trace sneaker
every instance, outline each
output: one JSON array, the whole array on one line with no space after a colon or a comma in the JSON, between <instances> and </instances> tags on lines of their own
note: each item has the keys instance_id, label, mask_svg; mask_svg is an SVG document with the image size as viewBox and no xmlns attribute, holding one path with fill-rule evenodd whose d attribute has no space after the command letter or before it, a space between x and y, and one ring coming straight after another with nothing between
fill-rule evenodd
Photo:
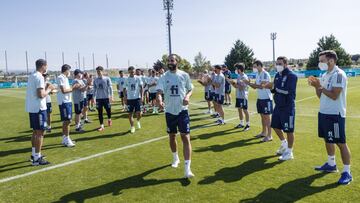
<instances>
[{"instance_id":1,"label":"sneaker","mask_svg":"<svg viewBox=\"0 0 360 203\"><path fill-rule=\"evenodd\" d=\"M171 163L171 167L176 168L177 168L180 162L180 160L176 159L178 160L173 160L172 165Z\"/></svg>"},{"instance_id":2,"label":"sneaker","mask_svg":"<svg viewBox=\"0 0 360 203\"><path fill-rule=\"evenodd\" d=\"M84 132L84 131L81 126L77 128L74 130L77 132Z\"/></svg>"},{"instance_id":3,"label":"sneaker","mask_svg":"<svg viewBox=\"0 0 360 203\"><path fill-rule=\"evenodd\" d=\"M287 148L287 144L285 145L286 144L281 144L280 148L276 151L276 152L277 155L281 155L285 152Z\"/></svg>"},{"instance_id":4,"label":"sneaker","mask_svg":"<svg viewBox=\"0 0 360 203\"><path fill-rule=\"evenodd\" d=\"M32 164L33 166L46 165L50 164L51 163L47 161L42 157L39 158L39 159L35 161L33 159Z\"/></svg>"},{"instance_id":5,"label":"sneaker","mask_svg":"<svg viewBox=\"0 0 360 203\"><path fill-rule=\"evenodd\" d=\"M130 130L131 133L135 133L135 127L131 127Z\"/></svg>"},{"instance_id":6,"label":"sneaker","mask_svg":"<svg viewBox=\"0 0 360 203\"><path fill-rule=\"evenodd\" d=\"M210 116L214 118L219 118L221 116L217 113L213 114Z\"/></svg>"},{"instance_id":7,"label":"sneaker","mask_svg":"<svg viewBox=\"0 0 360 203\"><path fill-rule=\"evenodd\" d=\"M92 122L88 119L86 119L85 118L84 123L90 123Z\"/></svg>"},{"instance_id":8,"label":"sneaker","mask_svg":"<svg viewBox=\"0 0 360 203\"><path fill-rule=\"evenodd\" d=\"M103 127L101 127L96 130L99 132L104 131L106 129Z\"/></svg>"},{"instance_id":9,"label":"sneaker","mask_svg":"<svg viewBox=\"0 0 360 203\"><path fill-rule=\"evenodd\" d=\"M220 119L216 119L218 120L214 121L214 123L218 123L222 120Z\"/></svg>"},{"instance_id":10,"label":"sneaker","mask_svg":"<svg viewBox=\"0 0 360 203\"><path fill-rule=\"evenodd\" d=\"M324 165L316 167L315 168L316 171L319 171L331 173L338 172L338 170L336 166L337 165L331 166L326 162Z\"/></svg>"},{"instance_id":11,"label":"sneaker","mask_svg":"<svg viewBox=\"0 0 360 203\"><path fill-rule=\"evenodd\" d=\"M353 179L351 174L347 172L343 172L342 174L341 172L341 176L338 182L338 184L342 185L346 185L350 184L350 183Z\"/></svg>"},{"instance_id":12,"label":"sneaker","mask_svg":"<svg viewBox=\"0 0 360 203\"><path fill-rule=\"evenodd\" d=\"M110 118L108 121L108 125L109 127L112 126L112 120Z\"/></svg>"},{"instance_id":13,"label":"sneaker","mask_svg":"<svg viewBox=\"0 0 360 203\"><path fill-rule=\"evenodd\" d=\"M34 158L33 154L32 156L31 154L29 161L32 162L33 162ZM45 155L41 155L42 158L46 158L46 156Z\"/></svg>"},{"instance_id":14,"label":"sneaker","mask_svg":"<svg viewBox=\"0 0 360 203\"><path fill-rule=\"evenodd\" d=\"M236 128L244 128L244 125L240 124L235 127Z\"/></svg>"},{"instance_id":15,"label":"sneaker","mask_svg":"<svg viewBox=\"0 0 360 203\"><path fill-rule=\"evenodd\" d=\"M244 131L246 131L250 130L250 126L248 125L246 125L243 130Z\"/></svg>"},{"instance_id":16,"label":"sneaker","mask_svg":"<svg viewBox=\"0 0 360 203\"><path fill-rule=\"evenodd\" d=\"M203 112L206 114L212 114L212 111L210 110Z\"/></svg>"},{"instance_id":17,"label":"sneaker","mask_svg":"<svg viewBox=\"0 0 360 203\"><path fill-rule=\"evenodd\" d=\"M225 125L225 122L223 120L219 119L217 123L217 125Z\"/></svg>"},{"instance_id":18,"label":"sneaker","mask_svg":"<svg viewBox=\"0 0 360 203\"><path fill-rule=\"evenodd\" d=\"M294 159L293 152L285 151L287 152L285 152L278 158L279 160L284 161Z\"/></svg>"},{"instance_id":19,"label":"sneaker","mask_svg":"<svg viewBox=\"0 0 360 203\"><path fill-rule=\"evenodd\" d=\"M63 144L67 147L74 147L75 145L73 141L69 138L65 144Z\"/></svg>"},{"instance_id":20,"label":"sneaker","mask_svg":"<svg viewBox=\"0 0 360 203\"><path fill-rule=\"evenodd\" d=\"M256 138L260 138L265 137L265 134L264 136L261 132L260 134L253 136Z\"/></svg>"},{"instance_id":21,"label":"sneaker","mask_svg":"<svg viewBox=\"0 0 360 203\"><path fill-rule=\"evenodd\" d=\"M137 122L137 129L141 129L141 125L140 122Z\"/></svg>"},{"instance_id":22,"label":"sneaker","mask_svg":"<svg viewBox=\"0 0 360 203\"><path fill-rule=\"evenodd\" d=\"M191 171L190 169L189 171L185 171L185 178L193 178L195 176Z\"/></svg>"},{"instance_id":23,"label":"sneaker","mask_svg":"<svg viewBox=\"0 0 360 203\"><path fill-rule=\"evenodd\" d=\"M263 138L262 141L263 142L269 142L273 140L272 136L268 137L270 136L267 136Z\"/></svg>"}]
</instances>

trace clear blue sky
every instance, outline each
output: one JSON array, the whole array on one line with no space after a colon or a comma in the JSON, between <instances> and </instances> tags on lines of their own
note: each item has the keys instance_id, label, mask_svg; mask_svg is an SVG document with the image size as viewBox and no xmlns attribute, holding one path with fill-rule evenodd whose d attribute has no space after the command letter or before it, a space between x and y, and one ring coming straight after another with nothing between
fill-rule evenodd
<instances>
[{"instance_id":1,"label":"clear blue sky","mask_svg":"<svg viewBox=\"0 0 360 203\"><path fill-rule=\"evenodd\" d=\"M62 62L61 57L61 51L65 51L65 62L74 65L77 60L77 51L85 58L85 63L88 67L92 67L91 53L95 51L96 65L105 65L105 54L108 53L111 67L126 67L129 59L131 64L143 67L150 66L167 51L167 35L165 23L165 13L162 9L162 0L22 0L2 0L0 10L0 69L5 69L4 50L7 50L10 70L25 68L25 50L29 51L30 67L33 68L35 59L40 57L44 58L44 51L47 51L49 66L52 70L59 69ZM303 0L299 1L289 0L174 0L173 23L172 31L173 35L173 52L180 54L192 63L195 55L200 51L214 64L222 63L236 39L240 39L253 49L257 58L261 60L272 60L272 44L270 38L270 32L278 32L276 43L276 55L284 55L290 58L306 58L315 47L319 38L325 35L334 34L350 54L360 53L360 28L359 24L360 14L360 0Z\"/></svg>"}]
</instances>

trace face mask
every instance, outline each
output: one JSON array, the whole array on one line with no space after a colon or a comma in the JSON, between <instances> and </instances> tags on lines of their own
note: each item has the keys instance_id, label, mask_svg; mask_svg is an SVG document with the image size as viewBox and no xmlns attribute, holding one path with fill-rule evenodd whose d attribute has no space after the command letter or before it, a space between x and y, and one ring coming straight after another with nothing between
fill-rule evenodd
<instances>
[{"instance_id":1,"label":"face mask","mask_svg":"<svg viewBox=\"0 0 360 203\"><path fill-rule=\"evenodd\" d=\"M327 71L328 69L328 65L329 64L325 63L320 62L318 65L319 69L323 71Z\"/></svg>"},{"instance_id":2,"label":"face mask","mask_svg":"<svg viewBox=\"0 0 360 203\"><path fill-rule=\"evenodd\" d=\"M176 65L174 64L168 64L169 71L170 70L172 71L176 69Z\"/></svg>"},{"instance_id":3,"label":"face mask","mask_svg":"<svg viewBox=\"0 0 360 203\"><path fill-rule=\"evenodd\" d=\"M257 68L253 68L253 72L256 73L258 72L258 69Z\"/></svg>"},{"instance_id":4,"label":"face mask","mask_svg":"<svg viewBox=\"0 0 360 203\"><path fill-rule=\"evenodd\" d=\"M277 72L281 73L284 69L284 66L278 65L276 65L276 68Z\"/></svg>"}]
</instances>

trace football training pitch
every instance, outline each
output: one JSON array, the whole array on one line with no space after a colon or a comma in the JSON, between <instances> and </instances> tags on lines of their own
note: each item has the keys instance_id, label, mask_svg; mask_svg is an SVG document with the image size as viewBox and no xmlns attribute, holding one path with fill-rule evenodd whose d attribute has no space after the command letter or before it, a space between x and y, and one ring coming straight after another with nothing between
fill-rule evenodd
<instances>
[{"instance_id":1,"label":"football training pitch","mask_svg":"<svg viewBox=\"0 0 360 203\"><path fill-rule=\"evenodd\" d=\"M349 78L347 100L346 136L352 155L351 167L354 180L350 185L340 186L336 185L343 167L338 149L336 155L336 160L340 173L317 173L313 168L324 163L327 159L324 143L317 135L317 114L319 107L319 102L312 87L308 86L306 79L300 79L297 86L294 160L279 162L275 152L281 144L273 131L273 142L263 143L253 136L261 131L260 118L256 111L256 91L250 89L249 104L251 130L244 132L234 128L239 122L237 111L234 106L235 102L235 92L232 88L233 105L225 108L226 125L216 126L208 114L204 114L207 108L202 87L194 81L195 88L190 105L192 153L192 170L195 176L192 180L183 179L184 171L181 138L177 137L181 162L178 169L171 168L172 155L169 148L164 114L154 115L146 115L141 119L142 128L133 134L129 133L130 128L126 113L121 112L118 98L112 106L113 116L113 126L100 133L96 131L99 126L96 112L90 112L90 118L93 122L84 126L86 133L75 133L75 127L71 127L71 138L76 141L76 148L66 148L61 145L61 123L55 95L53 97L52 132L45 135L43 153L52 164L45 166L32 166L29 160L31 153L31 132L28 115L25 111L25 89L0 89L0 202L176 202L331 202L360 202L360 186L358 176L360 172L360 125L360 78Z\"/></svg>"}]
</instances>

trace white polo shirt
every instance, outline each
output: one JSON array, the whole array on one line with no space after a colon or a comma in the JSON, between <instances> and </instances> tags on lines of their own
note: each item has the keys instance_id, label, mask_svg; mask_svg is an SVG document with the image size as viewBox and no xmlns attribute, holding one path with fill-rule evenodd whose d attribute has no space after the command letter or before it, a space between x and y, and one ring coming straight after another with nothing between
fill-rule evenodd
<instances>
[{"instance_id":1,"label":"white polo shirt","mask_svg":"<svg viewBox=\"0 0 360 203\"><path fill-rule=\"evenodd\" d=\"M39 98L37 92L37 90L41 88L45 90L45 83L43 75L40 72L36 71L35 72L30 75L29 74L26 95L26 101L25 99L26 112L33 113L38 113L41 109L42 111L47 109L46 102L46 98Z\"/></svg>"},{"instance_id":2,"label":"white polo shirt","mask_svg":"<svg viewBox=\"0 0 360 203\"><path fill-rule=\"evenodd\" d=\"M256 75L256 80L255 84L257 85L261 85L262 82L271 82L271 78L269 73L267 71L263 70L262 72L258 72ZM273 98L272 94L270 90L271 89L263 89L257 88L258 98L259 99L268 99L272 100Z\"/></svg>"},{"instance_id":3,"label":"white polo shirt","mask_svg":"<svg viewBox=\"0 0 360 203\"><path fill-rule=\"evenodd\" d=\"M336 100L334 100L330 98L324 94L321 94L320 99L320 113L324 114L335 115L341 115L341 117L346 117L346 105L347 83L347 77L345 72L336 66L335 66L333 70L330 72L325 72L322 76L320 81L323 88L330 91L335 87L341 87L342 91L341 92Z\"/></svg>"},{"instance_id":4,"label":"white polo shirt","mask_svg":"<svg viewBox=\"0 0 360 203\"><path fill-rule=\"evenodd\" d=\"M70 87L69 81L67 77L63 74L62 74L57 77L58 92L57 93L57 101L60 106L63 103L72 103L71 92L63 94L60 88L61 85L62 87L63 85L64 89L69 89Z\"/></svg>"}]
</instances>

